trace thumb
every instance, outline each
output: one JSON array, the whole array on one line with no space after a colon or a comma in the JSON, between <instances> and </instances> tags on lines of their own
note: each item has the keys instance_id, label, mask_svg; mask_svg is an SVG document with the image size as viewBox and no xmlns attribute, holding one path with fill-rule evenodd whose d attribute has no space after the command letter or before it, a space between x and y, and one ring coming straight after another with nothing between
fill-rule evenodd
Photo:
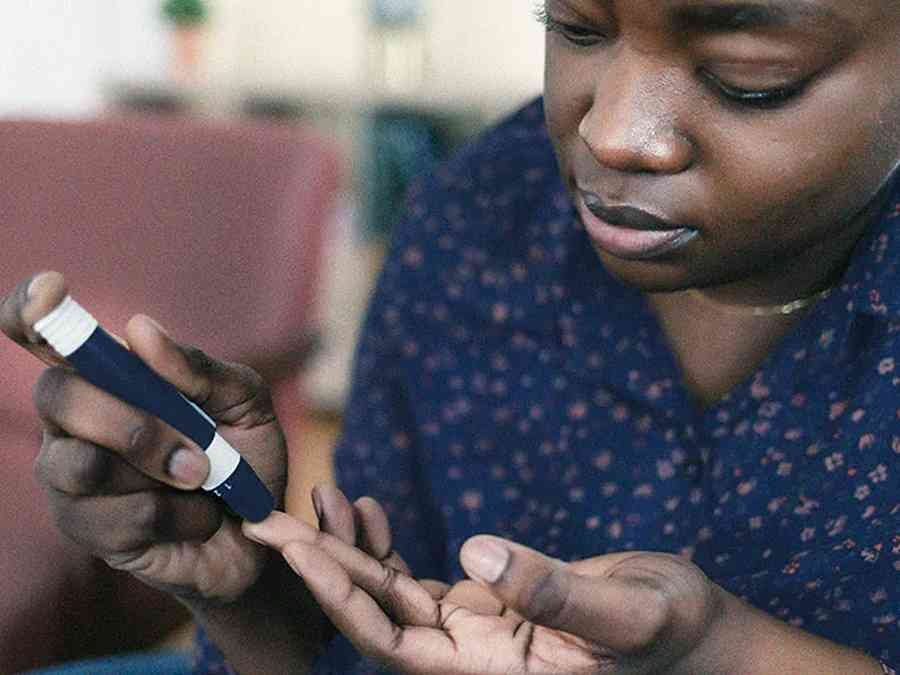
<instances>
[{"instance_id":1,"label":"thumb","mask_svg":"<svg viewBox=\"0 0 900 675\"><path fill-rule=\"evenodd\" d=\"M240 428L247 443L240 446L240 451L275 495L283 495L286 477L284 466L285 444L274 411L270 393L261 376L251 368L241 364L216 360L197 348L178 343L154 320L144 315L136 315L127 323L125 335L131 348L148 366L174 386L218 423ZM268 437L264 433L248 436L250 430L274 430L273 435Z\"/></svg>"},{"instance_id":2,"label":"thumb","mask_svg":"<svg viewBox=\"0 0 900 675\"><path fill-rule=\"evenodd\" d=\"M668 623L665 598L650 586L604 574L602 564L595 566L598 576L579 574L571 565L515 543L489 536L477 536L467 541L460 551L460 562L470 577L486 586L505 605L535 624L564 631L589 641L605 649L624 654L634 653L653 645ZM610 556L609 571L620 556Z\"/></svg>"}]
</instances>

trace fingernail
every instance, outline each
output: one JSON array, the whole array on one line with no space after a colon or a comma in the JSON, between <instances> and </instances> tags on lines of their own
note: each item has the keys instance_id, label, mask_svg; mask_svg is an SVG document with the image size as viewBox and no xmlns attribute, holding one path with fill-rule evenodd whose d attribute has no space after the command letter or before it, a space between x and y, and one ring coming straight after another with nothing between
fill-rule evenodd
<instances>
[{"instance_id":1,"label":"fingernail","mask_svg":"<svg viewBox=\"0 0 900 675\"><path fill-rule=\"evenodd\" d=\"M178 481L189 486L199 486L206 480L209 470L209 461L205 454L198 449L190 448L179 448L170 457L168 468L169 474Z\"/></svg>"},{"instance_id":2,"label":"fingernail","mask_svg":"<svg viewBox=\"0 0 900 675\"><path fill-rule=\"evenodd\" d=\"M59 287L62 283L62 276L59 272L45 271L34 276L29 283L26 292L27 299L30 300L44 292L55 287ZM63 298L60 297L57 302Z\"/></svg>"},{"instance_id":3,"label":"fingernail","mask_svg":"<svg viewBox=\"0 0 900 675\"><path fill-rule=\"evenodd\" d=\"M27 288L26 292L26 296L29 300L33 298L42 279L47 273L42 273L35 276L30 282Z\"/></svg>"},{"instance_id":4,"label":"fingernail","mask_svg":"<svg viewBox=\"0 0 900 675\"><path fill-rule=\"evenodd\" d=\"M495 542L488 539L478 539L466 543L461 552L460 559L463 567L470 577L488 584L496 583L502 576L508 566L510 558L509 550Z\"/></svg>"},{"instance_id":5,"label":"fingernail","mask_svg":"<svg viewBox=\"0 0 900 675\"><path fill-rule=\"evenodd\" d=\"M151 317L145 315L144 318L152 325L163 335L170 338L170 332L157 321Z\"/></svg>"}]
</instances>

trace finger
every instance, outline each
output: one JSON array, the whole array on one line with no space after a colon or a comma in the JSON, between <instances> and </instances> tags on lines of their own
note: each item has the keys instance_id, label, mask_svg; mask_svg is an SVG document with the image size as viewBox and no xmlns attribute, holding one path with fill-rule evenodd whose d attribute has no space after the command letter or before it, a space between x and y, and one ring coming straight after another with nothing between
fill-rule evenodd
<instances>
[{"instance_id":1,"label":"finger","mask_svg":"<svg viewBox=\"0 0 900 675\"><path fill-rule=\"evenodd\" d=\"M283 464L286 446L275 416L270 393L261 376L248 366L215 360L197 348L180 345L155 321L145 315L136 315L127 323L125 335L132 349L152 370L171 383L219 423L240 428L247 440L249 431L259 435L268 434L266 443L248 442L241 447L242 453L276 499L276 505L280 504L285 492L286 476ZM273 447L271 439L277 437L280 447ZM255 451L256 446L265 448L266 452Z\"/></svg>"},{"instance_id":2,"label":"finger","mask_svg":"<svg viewBox=\"0 0 900 675\"><path fill-rule=\"evenodd\" d=\"M0 330L17 343L46 363L56 365L63 363L62 359L33 328L33 324L48 313L63 300L68 291L63 276L55 272L43 272L23 281L0 300Z\"/></svg>"},{"instance_id":3,"label":"finger","mask_svg":"<svg viewBox=\"0 0 900 675\"><path fill-rule=\"evenodd\" d=\"M115 454L96 445L77 438L58 436L46 431L40 451L35 461L34 469L36 477L41 484L56 491L75 496L126 494L158 488L159 483L143 474Z\"/></svg>"},{"instance_id":4,"label":"finger","mask_svg":"<svg viewBox=\"0 0 900 675\"><path fill-rule=\"evenodd\" d=\"M391 553L386 557L380 560L382 564L395 570L404 575L412 576L412 571L403 558L395 551L391 551Z\"/></svg>"},{"instance_id":5,"label":"finger","mask_svg":"<svg viewBox=\"0 0 900 675\"><path fill-rule=\"evenodd\" d=\"M451 587L449 584L433 579L422 579L418 581L429 593L435 601L439 601L445 597Z\"/></svg>"},{"instance_id":6,"label":"finger","mask_svg":"<svg viewBox=\"0 0 900 675\"><path fill-rule=\"evenodd\" d=\"M181 489L190 490L199 488L209 472L209 460L201 449L159 419L141 411L89 383L72 371L55 367L44 371L35 386L34 393L35 404L41 417L52 427L61 429L65 434L116 452L130 464L152 478Z\"/></svg>"},{"instance_id":7,"label":"finger","mask_svg":"<svg viewBox=\"0 0 900 675\"><path fill-rule=\"evenodd\" d=\"M464 607L478 614L497 616L503 615L504 610L503 603L494 595L485 589L483 585L471 580L464 580L449 588L443 598L444 602Z\"/></svg>"},{"instance_id":8,"label":"finger","mask_svg":"<svg viewBox=\"0 0 900 675\"><path fill-rule=\"evenodd\" d=\"M61 531L71 539L99 555L132 552L165 542L204 541L216 533L222 521L221 511L210 496L200 493L189 493L162 489L121 495L77 497L51 490L48 495L51 510Z\"/></svg>"},{"instance_id":9,"label":"finger","mask_svg":"<svg viewBox=\"0 0 900 675\"><path fill-rule=\"evenodd\" d=\"M362 497L353 504L357 534L357 545L364 551L384 564L411 576L411 570L402 557L392 549L392 535L388 518L380 504L371 497Z\"/></svg>"},{"instance_id":10,"label":"finger","mask_svg":"<svg viewBox=\"0 0 900 675\"><path fill-rule=\"evenodd\" d=\"M361 653L403 672L413 668L418 672L448 672L447 666L455 658L455 646L449 637L441 630L426 627L406 626L390 618L369 592L356 583L351 574L341 563L331 557L324 549L311 544L294 541L285 548L285 557L293 569L300 575L322 609L337 629L351 641Z\"/></svg>"},{"instance_id":11,"label":"finger","mask_svg":"<svg viewBox=\"0 0 900 675\"><path fill-rule=\"evenodd\" d=\"M294 544L313 545L323 550L333 560L342 566L354 584L370 595L398 624L437 627L440 621L440 611L432 596L423 586L407 575L376 560L361 550L324 531L318 530L301 520L276 512L264 521L256 524L244 523L243 528L244 534L253 540L279 550L285 557Z\"/></svg>"},{"instance_id":12,"label":"finger","mask_svg":"<svg viewBox=\"0 0 900 675\"><path fill-rule=\"evenodd\" d=\"M198 348L178 344L155 320L143 315L136 315L127 323L125 334L131 348L147 365L164 379L172 384L219 423L239 428L248 442L241 448L245 457L279 502L283 499L286 477L283 467L283 458L286 451L284 439L274 413L270 393L261 376L248 366L215 360ZM273 448L271 440L264 444L253 443L247 436L252 431L256 434L270 434L269 438L278 437L281 448ZM184 467L176 463L171 466L184 468L185 472L200 468L188 462L199 457L184 456ZM264 447L268 452L255 451L256 446ZM271 435L273 428L279 433Z\"/></svg>"},{"instance_id":13,"label":"finger","mask_svg":"<svg viewBox=\"0 0 900 675\"><path fill-rule=\"evenodd\" d=\"M353 504L358 531L357 542L362 549L376 559L381 560L385 558L390 554L392 546L392 535L387 517L379 503L370 497L362 497Z\"/></svg>"},{"instance_id":14,"label":"finger","mask_svg":"<svg viewBox=\"0 0 900 675\"><path fill-rule=\"evenodd\" d=\"M467 541L461 550L460 560L467 574L485 585L505 604L525 618L539 625L565 631L621 653L633 653L652 645L668 624L668 608L664 595L652 586L608 576L588 576L575 573L569 565L517 544L494 537L478 536Z\"/></svg>"},{"instance_id":15,"label":"finger","mask_svg":"<svg viewBox=\"0 0 900 675\"><path fill-rule=\"evenodd\" d=\"M311 496L319 522L319 528L343 542L349 545L356 545L357 537L357 529L354 508L340 490L333 486L324 484L314 486Z\"/></svg>"},{"instance_id":16,"label":"finger","mask_svg":"<svg viewBox=\"0 0 900 675\"><path fill-rule=\"evenodd\" d=\"M125 336L133 351L153 370L176 387L218 421L228 424L240 424L246 427L263 425L274 420L274 414L268 390L259 374L247 366L215 360L198 348L179 344L153 318L138 314L126 324Z\"/></svg>"}]
</instances>

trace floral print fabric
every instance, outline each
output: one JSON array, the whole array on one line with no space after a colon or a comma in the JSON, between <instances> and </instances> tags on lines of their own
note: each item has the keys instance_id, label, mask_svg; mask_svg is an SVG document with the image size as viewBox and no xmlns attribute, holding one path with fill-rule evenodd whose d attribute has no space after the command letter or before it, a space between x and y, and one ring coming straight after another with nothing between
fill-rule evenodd
<instances>
[{"instance_id":1,"label":"floral print fabric","mask_svg":"<svg viewBox=\"0 0 900 675\"><path fill-rule=\"evenodd\" d=\"M458 580L463 576L457 558L460 545L475 533L494 533L563 559L579 559L622 550L668 551L690 556L715 582L782 620L895 665L900 658L900 279L900 192L894 184L890 205L859 244L844 279L767 358L758 371L714 405L700 411L691 402L657 322L640 294L605 273L561 184L538 100L502 123L411 192L407 217L398 227L359 343L353 389L335 459L340 485L352 497L371 495L387 506L397 547L418 576ZM339 639L320 665L320 672L361 673L375 670Z\"/></svg>"}]
</instances>

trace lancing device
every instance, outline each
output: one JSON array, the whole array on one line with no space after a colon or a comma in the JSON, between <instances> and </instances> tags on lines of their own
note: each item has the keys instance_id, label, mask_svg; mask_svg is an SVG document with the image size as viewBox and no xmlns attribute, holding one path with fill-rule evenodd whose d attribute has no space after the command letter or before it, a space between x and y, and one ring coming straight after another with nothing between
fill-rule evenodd
<instances>
[{"instance_id":1,"label":"lancing device","mask_svg":"<svg viewBox=\"0 0 900 675\"><path fill-rule=\"evenodd\" d=\"M91 314L68 295L64 300L48 314L34 324L34 329L89 382L122 400L157 417L200 446L209 458L210 472L202 488L219 496L235 514L251 522L263 521L274 509L273 497L252 468L236 449L217 433L215 422L195 404L182 395L174 386L160 377L135 355L110 336Z\"/></svg>"}]
</instances>

